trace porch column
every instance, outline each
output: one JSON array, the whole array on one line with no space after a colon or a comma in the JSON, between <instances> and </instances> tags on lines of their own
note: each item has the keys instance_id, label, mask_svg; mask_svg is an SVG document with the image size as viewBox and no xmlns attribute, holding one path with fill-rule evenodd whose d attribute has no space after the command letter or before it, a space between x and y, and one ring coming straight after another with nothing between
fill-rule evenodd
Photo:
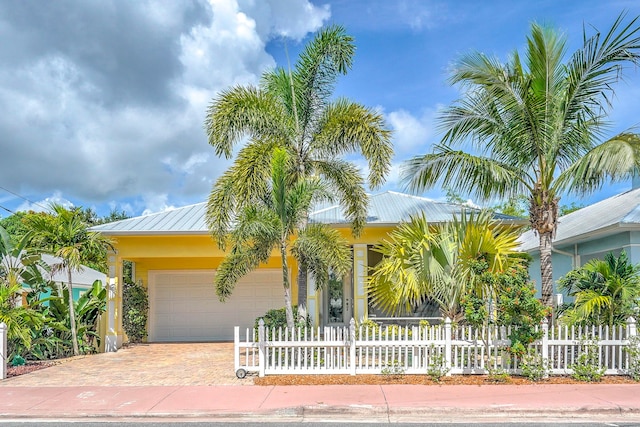
<instances>
[{"instance_id":1,"label":"porch column","mask_svg":"<svg viewBox=\"0 0 640 427\"><path fill-rule=\"evenodd\" d=\"M114 352L122 346L123 339L122 316L122 260L115 251L109 251L107 258L108 258L107 297L107 321L105 338L104 340L105 344L104 348L105 352Z\"/></svg>"},{"instance_id":2,"label":"porch column","mask_svg":"<svg viewBox=\"0 0 640 427\"><path fill-rule=\"evenodd\" d=\"M321 291L316 289L315 279L313 275L307 273L307 314L310 319L312 326L319 326L319 312L320 308L318 302L320 299Z\"/></svg>"},{"instance_id":3,"label":"porch column","mask_svg":"<svg viewBox=\"0 0 640 427\"><path fill-rule=\"evenodd\" d=\"M353 277L354 283L353 290L354 294L353 311L353 316L358 323L368 316L367 285L368 266L367 245L365 244L353 244Z\"/></svg>"}]
</instances>

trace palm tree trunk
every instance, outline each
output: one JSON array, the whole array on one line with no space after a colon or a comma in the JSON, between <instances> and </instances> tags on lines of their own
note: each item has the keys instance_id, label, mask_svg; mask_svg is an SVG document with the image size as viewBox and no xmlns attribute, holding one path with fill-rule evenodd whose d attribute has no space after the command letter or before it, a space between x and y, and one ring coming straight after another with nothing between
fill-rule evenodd
<instances>
[{"instance_id":1,"label":"palm tree trunk","mask_svg":"<svg viewBox=\"0 0 640 427\"><path fill-rule=\"evenodd\" d=\"M552 239L554 238L557 227L558 209L559 199L555 197L554 192L546 188L538 181L530 199L530 222L533 230L537 232L539 239L542 303L547 307L552 308L554 288L552 269Z\"/></svg>"},{"instance_id":2,"label":"palm tree trunk","mask_svg":"<svg viewBox=\"0 0 640 427\"><path fill-rule=\"evenodd\" d=\"M300 321L306 324L307 314L307 309L308 279L308 271L306 266L299 264L298 267L297 282L298 298L297 296L298 316ZM301 224L299 229L302 230L307 226L308 220L308 212L304 217Z\"/></svg>"},{"instance_id":3,"label":"palm tree trunk","mask_svg":"<svg viewBox=\"0 0 640 427\"><path fill-rule=\"evenodd\" d=\"M77 336L76 321L74 307L73 296L72 273L71 268L67 268L68 279L69 309L70 327L71 327L73 350L75 356L79 355L79 352Z\"/></svg>"},{"instance_id":4,"label":"palm tree trunk","mask_svg":"<svg viewBox=\"0 0 640 427\"><path fill-rule=\"evenodd\" d=\"M548 307L552 307L552 298L554 290L552 268L552 253L551 249L552 237L552 232L547 232L543 233L539 233L540 247L540 257L541 279L541 285L542 303Z\"/></svg>"},{"instance_id":5,"label":"palm tree trunk","mask_svg":"<svg viewBox=\"0 0 640 427\"><path fill-rule=\"evenodd\" d=\"M283 280L285 303L285 310L287 323L287 327L291 329L294 327L294 322L292 304L291 288L290 286L288 273L287 252L286 244L283 243L281 246L282 268Z\"/></svg>"}]
</instances>

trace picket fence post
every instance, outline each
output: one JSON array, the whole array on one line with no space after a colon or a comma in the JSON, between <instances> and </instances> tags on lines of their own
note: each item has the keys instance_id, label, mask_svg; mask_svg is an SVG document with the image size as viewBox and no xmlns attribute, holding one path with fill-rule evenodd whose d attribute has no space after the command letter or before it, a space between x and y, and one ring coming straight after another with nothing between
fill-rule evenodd
<instances>
[{"instance_id":1,"label":"picket fence post","mask_svg":"<svg viewBox=\"0 0 640 427\"><path fill-rule=\"evenodd\" d=\"M8 327L3 321L0 325L0 380L6 379L7 373L7 331Z\"/></svg>"},{"instance_id":2,"label":"picket fence post","mask_svg":"<svg viewBox=\"0 0 640 427\"><path fill-rule=\"evenodd\" d=\"M356 330L355 321L353 317L350 322L349 330L350 334L350 375L356 375Z\"/></svg>"},{"instance_id":3,"label":"picket fence post","mask_svg":"<svg viewBox=\"0 0 640 427\"><path fill-rule=\"evenodd\" d=\"M447 317L444 322L445 326L445 363L448 370L446 376L451 376L452 360L452 324L451 319Z\"/></svg>"},{"instance_id":4,"label":"picket fence post","mask_svg":"<svg viewBox=\"0 0 640 427\"><path fill-rule=\"evenodd\" d=\"M549 320L545 317L542 321L542 326L541 324L543 334L542 337L541 349L542 353L542 362L544 366L547 366L549 359ZM548 378L549 374L548 369L545 369L544 378Z\"/></svg>"},{"instance_id":5,"label":"picket fence post","mask_svg":"<svg viewBox=\"0 0 640 427\"><path fill-rule=\"evenodd\" d=\"M259 320L258 333L258 344L259 360L258 358L259 364L259 377L265 377L265 365L266 361L265 352L266 348L265 335L265 330L264 321L262 318Z\"/></svg>"},{"instance_id":6,"label":"picket fence post","mask_svg":"<svg viewBox=\"0 0 640 427\"><path fill-rule=\"evenodd\" d=\"M627 339L629 339L634 336L637 336L637 323L635 318L631 316L627 319Z\"/></svg>"}]
</instances>

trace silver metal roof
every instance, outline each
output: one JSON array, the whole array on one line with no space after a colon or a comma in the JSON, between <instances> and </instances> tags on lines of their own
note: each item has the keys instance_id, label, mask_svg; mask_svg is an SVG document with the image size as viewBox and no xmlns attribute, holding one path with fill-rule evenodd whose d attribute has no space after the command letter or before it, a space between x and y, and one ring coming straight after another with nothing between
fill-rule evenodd
<instances>
[{"instance_id":1,"label":"silver metal roof","mask_svg":"<svg viewBox=\"0 0 640 427\"><path fill-rule=\"evenodd\" d=\"M640 226L640 187L606 199L559 218L556 236L552 243L556 246L580 241L596 233L604 232L611 229L612 234L624 227ZM539 238L530 230L523 234L520 238L521 245L520 250L529 251L537 249L539 245Z\"/></svg>"},{"instance_id":2,"label":"silver metal roof","mask_svg":"<svg viewBox=\"0 0 640 427\"><path fill-rule=\"evenodd\" d=\"M91 231L97 231L111 235L142 234L205 234L209 232L205 221L206 203L201 203L167 211L128 219L93 227ZM369 196L369 202L367 224L394 224L408 220L411 215L423 212L431 223L442 223L450 220L454 214L459 214L463 210L472 210L473 208L456 204L437 202L431 199L390 191ZM348 222L339 205L329 205L325 203L318 206L310 215L310 221L329 224L347 224ZM497 219L514 220L514 218L506 215L496 214Z\"/></svg>"},{"instance_id":3,"label":"silver metal roof","mask_svg":"<svg viewBox=\"0 0 640 427\"><path fill-rule=\"evenodd\" d=\"M208 229L205 222L206 202L196 204L166 211L132 218L92 227L91 230L107 234L170 233L176 232L189 234L190 233L196 234L207 233Z\"/></svg>"},{"instance_id":4,"label":"silver metal roof","mask_svg":"<svg viewBox=\"0 0 640 427\"><path fill-rule=\"evenodd\" d=\"M83 265L79 270L73 270L71 274L72 276L72 283L74 286L89 287L97 280L101 281L104 286L106 283L106 276L104 273ZM54 282L62 282L66 283L68 280L68 276L66 271L55 271L50 274L45 272L44 269L40 269L44 275ZM0 265L2 265L6 268L17 267L22 268L22 265L18 259L10 256L5 256L4 258L0 258ZM62 263L62 259L48 254L41 254L40 259L50 267Z\"/></svg>"}]
</instances>

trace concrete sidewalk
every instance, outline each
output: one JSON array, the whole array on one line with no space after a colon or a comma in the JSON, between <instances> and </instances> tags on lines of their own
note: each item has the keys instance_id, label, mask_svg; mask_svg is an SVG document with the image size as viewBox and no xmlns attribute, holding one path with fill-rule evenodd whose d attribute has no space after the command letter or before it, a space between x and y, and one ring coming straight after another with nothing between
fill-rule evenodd
<instances>
[{"instance_id":1,"label":"concrete sidewalk","mask_svg":"<svg viewBox=\"0 0 640 427\"><path fill-rule=\"evenodd\" d=\"M350 420L389 422L450 421L480 420L489 421L567 419L589 421L640 421L640 384L611 385L603 384L579 385L497 385L475 386L355 385L242 387L234 386L143 386L16 387L10 386L0 387L0 419L72 419L90 417L95 418L194 418L218 421L249 419L265 421Z\"/></svg>"}]
</instances>

